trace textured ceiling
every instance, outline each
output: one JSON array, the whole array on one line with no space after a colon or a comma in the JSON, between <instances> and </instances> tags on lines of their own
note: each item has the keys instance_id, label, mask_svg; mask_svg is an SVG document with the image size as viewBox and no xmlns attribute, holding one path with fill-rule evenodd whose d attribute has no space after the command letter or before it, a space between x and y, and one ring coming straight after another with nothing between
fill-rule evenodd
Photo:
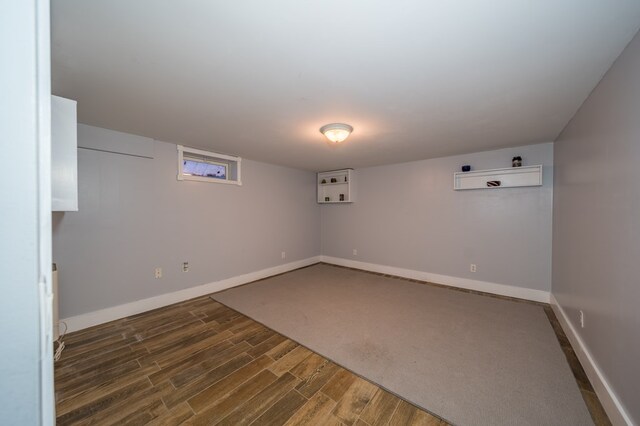
<instances>
[{"instance_id":1,"label":"textured ceiling","mask_svg":"<svg viewBox=\"0 0 640 426\"><path fill-rule=\"evenodd\" d=\"M106 1L52 0L52 54L54 94L78 100L79 122L303 169L318 170L392 163L554 140L640 26L640 0L462 0L458 1L286 0L204 1L114 0ZM324 124L337 121L351 124L356 130L343 145L329 146L317 129Z\"/></svg>"}]
</instances>

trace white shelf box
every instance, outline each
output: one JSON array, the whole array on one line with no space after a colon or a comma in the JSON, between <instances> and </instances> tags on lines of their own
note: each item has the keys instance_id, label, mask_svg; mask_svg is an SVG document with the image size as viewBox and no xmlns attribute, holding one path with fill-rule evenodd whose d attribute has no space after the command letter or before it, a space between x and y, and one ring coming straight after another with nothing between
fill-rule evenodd
<instances>
[{"instance_id":1,"label":"white shelf box","mask_svg":"<svg viewBox=\"0 0 640 426\"><path fill-rule=\"evenodd\" d=\"M534 166L528 166L463 172L454 173L454 190L488 189L541 186L542 184L542 165L536 165Z\"/></svg>"},{"instance_id":2,"label":"white shelf box","mask_svg":"<svg viewBox=\"0 0 640 426\"><path fill-rule=\"evenodd\" d=\"M355 174L353 169L337 170L317 173L317 202L320 204L338 204L355 202L355 191L354 180Z\"/></svg>"}]
</instances>

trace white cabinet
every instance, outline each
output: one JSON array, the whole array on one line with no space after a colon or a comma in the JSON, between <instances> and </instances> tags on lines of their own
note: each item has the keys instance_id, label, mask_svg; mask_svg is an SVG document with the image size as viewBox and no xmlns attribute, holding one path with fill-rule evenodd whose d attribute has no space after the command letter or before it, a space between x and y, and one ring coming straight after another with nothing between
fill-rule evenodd
<instances>
[{"instance_id":1,"label":"white cabinet","mask_svg":"<svg viewBox=\"0 0 640 426\"><path fill-rule=\"evenodd\" d=\"M333 171L321 172L317 174L317 202L321 204L348 203L355 201L355 173L353 169L334 170Z\"/></svg>"},{"instance_id":2,"label":"white cabinet","mask_svg":"<svg viewBox=\"0 0 640 426\"><path fill-rule=\"evenodd\" d=\"M529 166L464 172L458 172L454 174L454 190L485 189L490 188L492 189L499 188L537 186L542 186L542 165L536 165L534 166Z\"/></svg>"},{"instance_id":3,"label":"white cabinet","mask_svg":"<svg viewBox=\"0 0 640 426\"><path fill-rule=\"evenodd\" d=\"M78 185L77 162L77 105L76 101L54 96L52 96L51 107L51 159L52 181L52 211L78 211Z\"/></svg>"}]
</instances>

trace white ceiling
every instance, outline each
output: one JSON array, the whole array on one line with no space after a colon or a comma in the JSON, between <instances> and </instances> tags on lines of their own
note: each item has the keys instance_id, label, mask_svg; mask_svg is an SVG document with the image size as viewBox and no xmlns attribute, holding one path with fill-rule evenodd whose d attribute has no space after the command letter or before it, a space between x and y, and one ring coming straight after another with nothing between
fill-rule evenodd
<instances>
[{"instance_id":1,"label":"white ceiling","mask_svg":"<svg viewBox=\"0 0 640 426\"><path fill-rule=\"evenodd\" d=\"M53 93L78 100L79 122L309 170L357 167L414 160L554 140L640 26L640 1L636 0L395 0L245 0L239 1L169 0L52 0ZM317 129L328 122L346 122L356 129L343 145L329 146Z\"/></svg>"}]
</instances>

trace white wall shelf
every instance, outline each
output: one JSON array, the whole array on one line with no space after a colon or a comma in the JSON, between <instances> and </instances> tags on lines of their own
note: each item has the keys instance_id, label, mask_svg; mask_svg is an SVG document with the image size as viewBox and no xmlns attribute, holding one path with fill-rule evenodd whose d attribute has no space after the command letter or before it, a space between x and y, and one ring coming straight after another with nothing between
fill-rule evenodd
<instances>
[{"instance_id":1,"label":"white wall shelf","mask_svg":"<svg viewBox=\"0 0 640 426\"><path fill-rule=\"evenodd\" d=\"M323 183L325 184L320 183L321 186L330 185L348 185L348 182L337 182L333 183Z\"/></svg>"},{"instance_id":2,"label":"white wall shelf","mask_svg":"<svg viewBox=\"0 0 640 426\"><path fill-rule=\"evenodd\" d=\"M317 202L320 204L341 204L354 202L355 198L355 191L354 180L355 174L353 169L337 170L317 173Z\"/></svg>"},{"instance_id":3,"label":"white wall shelf","mask_svg":"<svg viewBox=\"0 0 640 426\"><path fill-rule=\"evenodd\" d=\"M529 166L506 168L454 173L454 190L489 189L538 186L542 186L542 165L536 165L534 166Z\"/></svg>"}]
</instances>

